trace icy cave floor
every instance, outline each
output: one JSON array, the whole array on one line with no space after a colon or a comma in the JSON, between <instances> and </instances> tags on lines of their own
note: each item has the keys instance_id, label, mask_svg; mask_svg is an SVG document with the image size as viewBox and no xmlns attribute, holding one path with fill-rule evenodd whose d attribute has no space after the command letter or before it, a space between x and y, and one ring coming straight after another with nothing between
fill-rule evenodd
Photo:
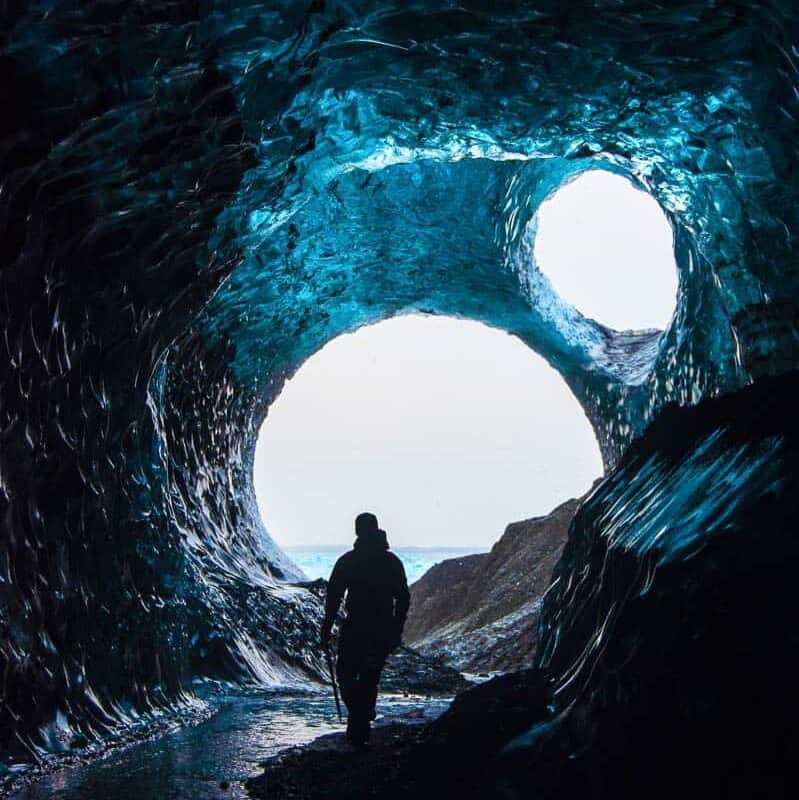
<instances>
[{"instance_id":1,"label":"icy cave floor","mask_svg":"<svg viewBox=\"0 0 799 800\"><path fill-rule=\"evenodd\" d=\"M270 692L225 695L212 700L216 710L210 718L196 725L182 728L170 734L116 750L87 764L59 769L11 795L12 800L97 800L102 797L117 800L215 800L219 798L248 798L243 782L261 771L261 762L289 748L310 743L318 737L344 730L337 718L333 698L327 695L277 695ZM384 694L379 698L377 727L395 728L397 723L416 724L434 719L447 708L450 699Z\"/></svg>"}]
</instances>

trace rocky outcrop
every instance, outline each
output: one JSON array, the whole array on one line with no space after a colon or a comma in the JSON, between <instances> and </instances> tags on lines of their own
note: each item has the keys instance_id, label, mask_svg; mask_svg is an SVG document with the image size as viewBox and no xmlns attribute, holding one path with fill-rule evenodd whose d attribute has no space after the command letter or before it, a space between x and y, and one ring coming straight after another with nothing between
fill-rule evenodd
<instances>
[{"instance_id":1,"label":"rocky outcrop","mask_svg":"<svg viewBox=\"0 0 799 800\"><path fill-rule=\"evenodd\" d=\"M434 566L411 587L412 602L405 632L407 642L426 655L443 659L458 669L469 672L508 671L531 666L536 651L538 620L544 594L549 586L553 568L561 554L570 523L581 501L573 498L559 506L547 515L509 524L502 536L489 553L448 560Z\"/></svg>"},{"instance_id":2,"label":"rocky outcrop","mask_svg":"<svg viewBox=\"0 0 799 800\"><path fill-rule=\"evenodd\" d=\"M459 672L438 660L419 653L409 647L403 646L391 653L381 674L380 687L381 692L431 696L444 695L453 695L469 687L469 684Z\"/></svg>"}]
</instances>

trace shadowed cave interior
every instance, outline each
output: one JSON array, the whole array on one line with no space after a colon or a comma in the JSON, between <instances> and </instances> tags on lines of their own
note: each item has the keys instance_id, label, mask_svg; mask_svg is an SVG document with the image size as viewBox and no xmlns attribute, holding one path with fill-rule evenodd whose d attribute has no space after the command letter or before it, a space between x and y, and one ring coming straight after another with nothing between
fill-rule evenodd
<instances>
[{"instance_id":1,"label":"shadowed cave interior","mask_svg":"<svg viewBox=\"0 0 799 800\"><path fill-rule=\"evenodd\" d=\"M199 676L288 688L318 681L325 670L315 645L320 602L262 528L252 488L251 459L259 426L286 378L332 337L398 314L421 312L478 320L518 336L559 371L584 409L600 445L607 476L578 513L543 611L538 664L551 694L542 702L536 671L527 711L483 752L506 752L482 778L508 798L570 786L607 796L673 764L700 764L709 794L767 785L777 797L798 749L786 720L797 710L790 675L798 660L785 589L796 563L796 441L792 430L797 360L797 16L791 3L536 2L502 5L479 3L13 3L2 6L2 105L17 112L0 115L0 320L0 441L0 742L6 766L107 739L127 725L197 707L191 681ZM597 167L619 173L654 196L672 223L679 276L678 305L668 330L618 332L583 316L559 297L533 260L534 215L541 202L570 178ZM469 752L454 732L447 744Z\"/></svg>"}]
</instances>

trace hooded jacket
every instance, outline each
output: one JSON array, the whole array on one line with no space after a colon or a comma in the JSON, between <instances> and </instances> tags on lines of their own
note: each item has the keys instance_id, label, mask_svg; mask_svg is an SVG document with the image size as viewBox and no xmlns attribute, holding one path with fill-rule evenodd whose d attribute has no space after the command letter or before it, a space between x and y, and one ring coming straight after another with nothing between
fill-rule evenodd
<instances>
[{"instance_id":1,"label":"hooded jacket","mask_svg":"<svg viewBox=\"0 0 799 800\"><path fill-rule=\"evenodd\" d=\"M375 530L358 536L352 550L339 557L333 569L327 590L324 628L330 630L346 591L346 619L342 627L342 637L358 636L374 640L381 640L390 645L400 639L410 603L410 597L404 568L399 558L389 551L385 531Z\"/></svg>"}]
</instances>

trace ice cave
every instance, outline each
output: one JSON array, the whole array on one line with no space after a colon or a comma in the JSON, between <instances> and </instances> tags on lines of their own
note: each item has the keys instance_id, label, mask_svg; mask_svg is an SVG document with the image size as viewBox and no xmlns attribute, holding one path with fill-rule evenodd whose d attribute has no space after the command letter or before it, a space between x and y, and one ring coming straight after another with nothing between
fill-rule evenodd
<instances>
[{"instance_id":1,"label":"ice cave","mask_svg":"<svg viewBox=\"0 0 799 800\"><path fill-rule=\"evenodd\" d=\"M793 423L799 397L799 273L794 246L799 229L799 12L792 2L594 0L493 2L173 1L21 0L1 6L0 163L0 792L29 769L105 747L130 728L203 714L194 686L203 679L281 688L319 684L326 672L316 641L321 598L263 530L251 482L254 441L272 400L304 361L337 335L398 315L419 312L479 321L517 336L562 375L594 428L606 474L577 510L542 606L535 666L460 695L407 756L408 770L375 796L492 797L794 797L796 786L799 647L791 598L799 556L799 448ZM679 275L675 311L664 329L618 330L580 312L535 263L536 213L552 193L593 169L614 173L652 197L669 219Z\"/></svg>"}]
</instances>

